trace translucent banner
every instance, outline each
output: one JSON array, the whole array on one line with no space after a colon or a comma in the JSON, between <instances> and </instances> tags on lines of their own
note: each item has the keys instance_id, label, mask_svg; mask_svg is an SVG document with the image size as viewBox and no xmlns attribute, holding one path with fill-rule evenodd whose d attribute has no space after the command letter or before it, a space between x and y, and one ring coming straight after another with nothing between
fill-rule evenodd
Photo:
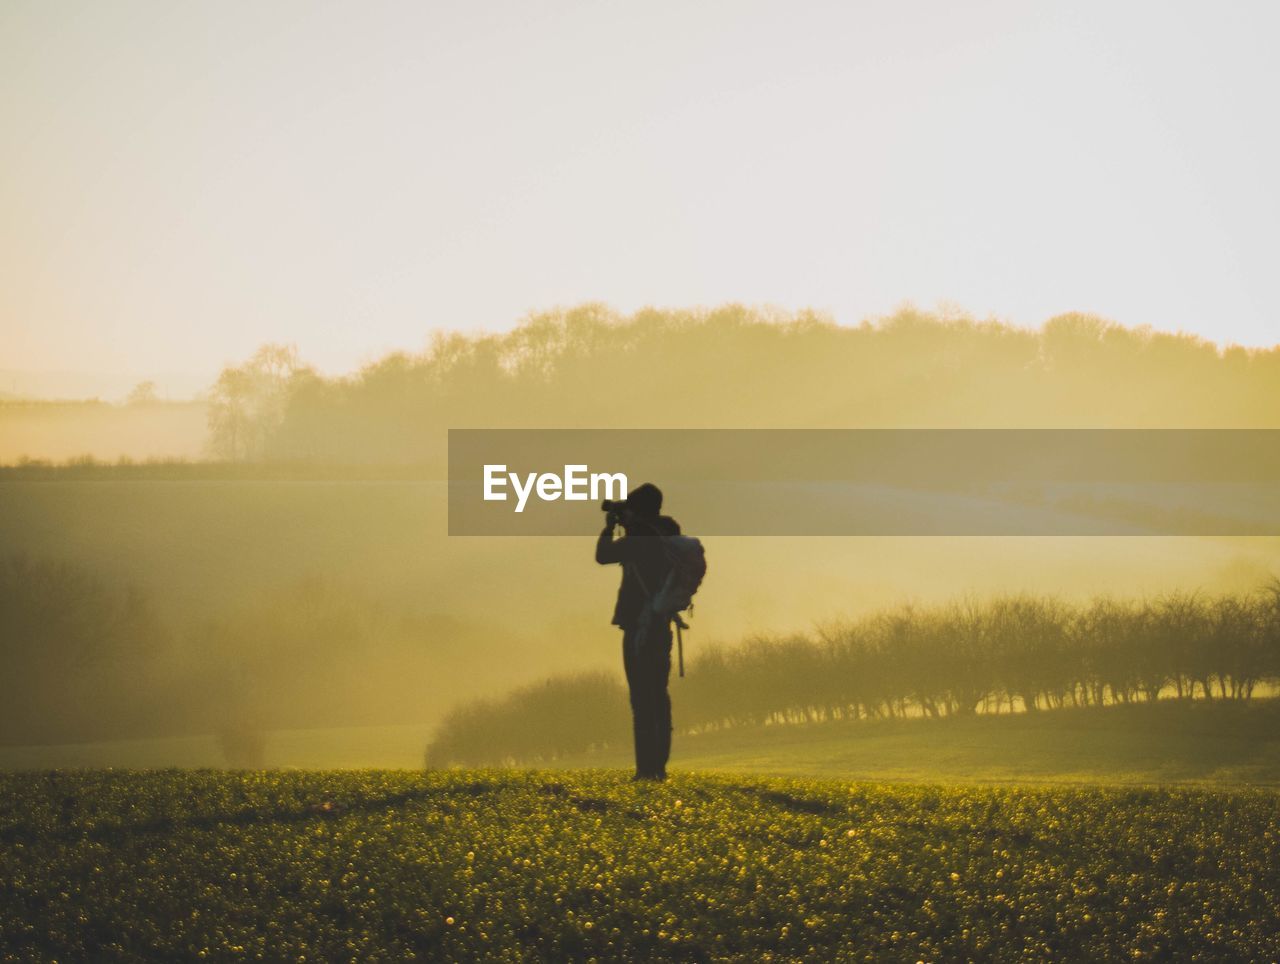
<instances>
[{"instance_id":1,"label":"translucent banner","mask_svg":"<svg viewBox=\"0 0 1280 964\"><path fill-rule=\"evenodd\" d=\"M663 510L696 535L1035 535L1280 535L1280 430L479 430L449 431L449 531L451 535L579 535L597 532L603 521L600 503L644 482L656 483L665 495Z\"/></svg>"}]
</instances>

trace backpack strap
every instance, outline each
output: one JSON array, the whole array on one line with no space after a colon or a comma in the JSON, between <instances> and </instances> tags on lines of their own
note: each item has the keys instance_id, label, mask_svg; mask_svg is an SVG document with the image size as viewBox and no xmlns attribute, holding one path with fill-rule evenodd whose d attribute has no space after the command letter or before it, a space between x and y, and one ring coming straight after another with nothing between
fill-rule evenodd
<instances>
[{"instance_id":1,"label":"backpack strap","mask_svg":"<svg viewBox=\"0 0 1280 964\"><path fill-rule=\"evenodd\" d=\"M624 569L630 567L643 592L647 598L652 599L653 595L648 588L640 572L639 566L632 563L625 563Z\"/></svg>"}]
</instances>

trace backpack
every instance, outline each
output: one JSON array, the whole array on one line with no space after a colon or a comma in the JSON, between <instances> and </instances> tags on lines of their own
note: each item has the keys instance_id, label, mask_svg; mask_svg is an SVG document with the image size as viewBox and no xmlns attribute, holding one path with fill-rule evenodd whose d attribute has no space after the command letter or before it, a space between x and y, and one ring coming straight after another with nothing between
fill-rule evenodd
<instances>
[{"instance_id":1,"label":"backpack","mask_svg":"<svg viewBox=\"0 0 1280 964\"><path fill-rule=\"evenodd\" d=\"M671 564L671 570L663 584L650 600L650 604L657 615L675 616L679 624L678 613L692 608L692 598L700 586L706 573L705 551L700 541L696 537L681 535L661 536L663 550Z\"/></svg>"},{"instance_id":2,"label":"backpack","mask_svg":"<svg viewBox=\"0 0 1280 964\"><path fill-rule=\"evenodd\" d=\"M682 629L689 628L680 615L681 611L692 610L692 597L701 585L706 572L705 550L699 539L683 535L661 536L663 550L671 564L671 571L657 593L650 598L649 609L655 615L673 620L676 629L679 676L684 677L683 646Z\"/></svg>"}]
</instances>

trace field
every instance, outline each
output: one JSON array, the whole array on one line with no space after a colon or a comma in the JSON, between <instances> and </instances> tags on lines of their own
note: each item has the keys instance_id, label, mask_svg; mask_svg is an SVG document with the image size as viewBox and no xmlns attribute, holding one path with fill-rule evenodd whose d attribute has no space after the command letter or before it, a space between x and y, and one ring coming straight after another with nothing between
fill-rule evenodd
<instances>
[{"instance_id":1,"label":"field","mask_svg":"<svg viewBox=\"0 0 1280 964\"><path fill-rule=\"evenodd\" d=\"M1264 698L1251 701L1162 700L1157 703L1043 710L1038 712L951 718L840 722L795 726L746 727L677 738L674 755L678 769L853 780L960 783L1058 783L1247 785L1280 787L1280 698ZM625 766L628 761L629 746L563 758L555 763L566 768Z\"/></svg>"},{"instance_id":2,"label":"field","mask_svg":"<svg viewBox=\"0 0 1280 964\"><path fill-rule=\"evenodd\" d=\"M1163 700L1153 704L1078 708L956 718L839 722L794 726L745 727L695 735L677 733L673 761L675 770L885 782L946 783L996 782L1142 784L1189 784L1280 787L1280 698L1257 698L1251 701ZM413 768L421 765L432 727L424 725L277 730L267 735L263 762L269 767L336 768ZM0 747L0 770L66 767L219 767L226 761L212 735L50 746ZM558 769L622 768L631 765L629 744L566 757L546 763ZM678 678L671 684L678 718L681 692Z\"/></svg>"},{"instance_id":3,"label":"field","mask_svg":"<svg viewBox=\"0 0 1280 964\"><path fill-rule=\"evenodd\" d=\"M166 770L1 774L0 953L7 959L174 959L373 960L489 958L768 959L1008 959L1058 957L1098 959L1274 959L1280 952L1280 796L1267 790L885 785L684 774L665 785L631 784L618 771L467 771L231 772Z\"/></svg>"}]
</instances>

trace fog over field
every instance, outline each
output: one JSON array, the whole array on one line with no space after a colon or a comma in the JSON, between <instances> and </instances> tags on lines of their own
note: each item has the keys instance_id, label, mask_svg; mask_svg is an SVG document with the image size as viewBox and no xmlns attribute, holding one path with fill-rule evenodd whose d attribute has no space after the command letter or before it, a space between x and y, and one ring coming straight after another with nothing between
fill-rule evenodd
<instances>
[{"instance_id":1,"label":"fog over field","mask_svg":"<svg viewBox=\"0 0 1280 964\"><path fill-rule=\"evenodd\" d=\"M442 467L449 427L1275 427L1280 420L1280 350L1225 349L1195 337L1129 329L1085 316L1061 316L1037 330L908 311L874 324L841 327L815 314L790 315L731 306L711 311L645 311L628 317L589 305L533 317L506 335L439 335L426 353L393 353L347 376L322 377L286 346L271 345L222 373L199 408L148 401L112 406L0 405L0 435L9 464L0 480L6 705L3 742L12 745L219 733L228 758L261 759L264 734L289 728L434 724L461 702L564 673L594 670L618 675L618 632L608 624L617 572L590 559L600 512L584 503L581 538L449 538ZM1150 599L1175 590L1252 593L1280 571L1280 540L1265 537L723 538L708 539L709 570L687 640L691 657L763 633L809 632L818 624L898 606L1026 592L1080 603L1104 594ZM98 439L82 458L63 465L71 438Z\"/></svg>"}]
</instances>

